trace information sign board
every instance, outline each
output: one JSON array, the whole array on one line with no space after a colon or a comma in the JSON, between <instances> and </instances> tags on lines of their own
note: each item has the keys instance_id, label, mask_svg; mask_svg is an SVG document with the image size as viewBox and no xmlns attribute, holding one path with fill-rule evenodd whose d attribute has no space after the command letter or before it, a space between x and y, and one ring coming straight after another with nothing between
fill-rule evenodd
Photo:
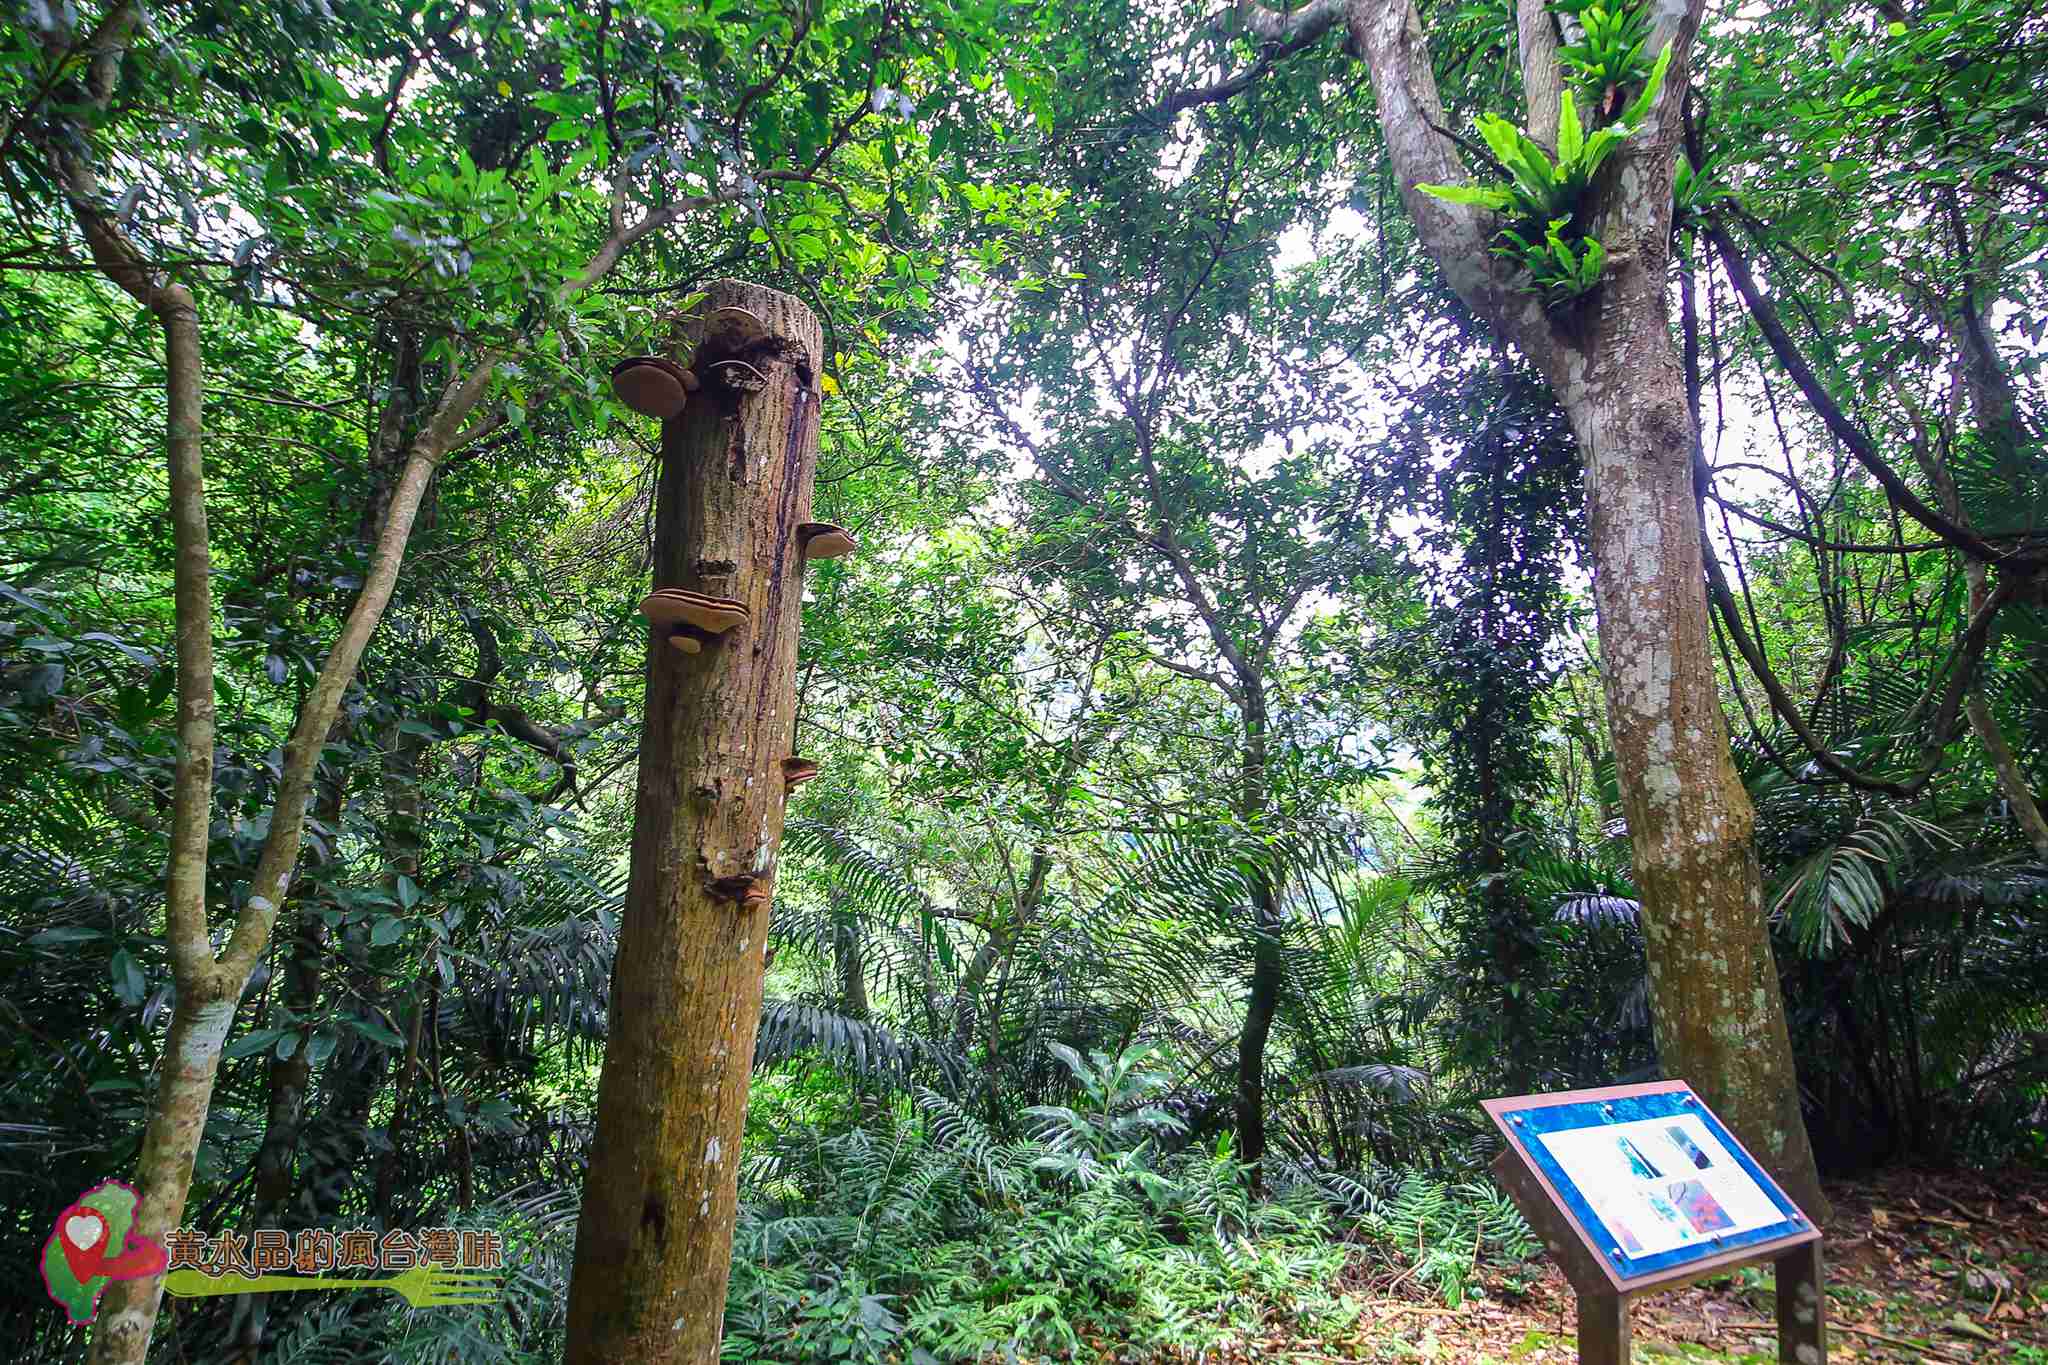
<instances>
[{"instance_id":1,"label":"information sign board","mask_svg":"<svg viewBox=\"0 0 2048 1365\"><path fill-rule=\"evenodd\" d=\"M1579 1293L1581 1360L1618 1361L1628 1359L1627 1303L1635 1298L1728 1268L1767 1260L1777 1263L1780 1286L1779 1322L1783 1359L1817 1363L1825 1356L1817 1228L1684 1081L1667 1082L1487 1100L1483 1106L1507 1142L1493 1169Z\"/></svg>"}]
</instances>

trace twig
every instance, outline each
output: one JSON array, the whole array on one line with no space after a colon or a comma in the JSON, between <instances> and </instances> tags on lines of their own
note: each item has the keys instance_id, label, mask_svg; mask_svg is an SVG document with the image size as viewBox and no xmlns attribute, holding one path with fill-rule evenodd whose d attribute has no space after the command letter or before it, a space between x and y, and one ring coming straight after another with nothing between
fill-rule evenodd
<instances>
[{"instance_id":1,"label":"twig","mask_svg":"<svg viewBox=\"0 0 2048 1365\"><path fill-rule=\"evenodd\" d=\"M1966 1365L1965 1361L1953 1356L1942 1355L1936 1347L1926 1342L1896 1336L1872 1329L1830 1322L1826 1324L1826 1331L1847 1333L1862 1336L1919 1352L1929 1358L1953 1362L1957 1365ZM1725 1329L1776 1332L1776 1324L1757 1321L1729 1321L1720 1325Z\"/></svg>"}]
</instances>

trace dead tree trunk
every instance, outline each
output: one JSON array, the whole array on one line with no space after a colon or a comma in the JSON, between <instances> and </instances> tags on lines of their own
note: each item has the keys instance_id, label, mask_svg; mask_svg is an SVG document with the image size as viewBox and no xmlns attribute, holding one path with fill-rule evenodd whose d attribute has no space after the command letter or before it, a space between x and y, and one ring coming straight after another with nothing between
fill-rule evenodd
<instances>
[{"instance_id":1,"label":"dead tree trunk","mask_svg":"<svg viewBox=\"0 0 2048 1365\"><path fill-rule=\"evenodd\" d=\"M805 551L817 446L819 322L793 297L727 280L714 285L684 331L674 361L645 361L650 383L673 394L682 411L665 422L657 503L647 692L628 892L612 985L609 1032L570 1295L567 1359L573 1365L623 1361L712 1365L718 1358L736 1207L739 1149L762 992L769 905L784 814ZM663 589L728 601L723 616L662 606ZM637 407L623 368L614 384Z\"/></svg>"}]
</instances>

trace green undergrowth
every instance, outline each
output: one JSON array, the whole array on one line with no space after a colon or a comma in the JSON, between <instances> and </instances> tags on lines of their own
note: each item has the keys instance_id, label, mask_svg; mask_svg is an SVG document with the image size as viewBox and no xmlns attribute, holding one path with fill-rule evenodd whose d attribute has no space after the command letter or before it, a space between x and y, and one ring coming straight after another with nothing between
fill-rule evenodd
<instances>
[{"instance_id":1,"label":"green undergrowth","mask_svg":"<svg viewBox=\"0 0 2048 1365\"><path fill-rule=\"evenodd\" d=\"M1363 1302L1342 1292L1348 1269L1402 1280L1454 1304L1469 1293L1479 1265L1520 1262L1535 1246L1519 1216L1485 1185L1446 1185L1413 1175L1375 1187L1359 1180L1295 1178L1271 1198L1253 1199L1244 1169L1225 1148L1153 1157L1151 1145L1090 1147L1088 1131L1107 1136L1113 1124L1047 1125L1045 1141L1005 1141L943 1096L920 1094L915 1108L830 1134L807 1129L755 1150L746 1169L727 1316L725 1358L735 1362L872 1362L905 1365L1024 1359L1151 1359L1284 1335L1309 1338L1353 1332Z\"/></svg>"}]
</instances>

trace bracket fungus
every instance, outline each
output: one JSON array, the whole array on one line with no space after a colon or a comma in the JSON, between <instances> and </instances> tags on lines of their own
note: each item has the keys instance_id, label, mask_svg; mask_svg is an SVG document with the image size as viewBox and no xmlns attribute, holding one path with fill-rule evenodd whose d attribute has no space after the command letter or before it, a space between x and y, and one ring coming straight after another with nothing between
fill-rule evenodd
<instances>
[{"instance_id":1,"label":"bracket fungus","mask_svg":"<svg viewBox=\"0 0 2048 1365\"><path fill-rule=\"evenodd\" d=\"M709 315L706 342L724 350L736 351L751 348L769 336L768 324L761 316L746 308L737 306L724 306L712 310Z\"/></svg>"},{"instance_id":2,"label":"bracket fungus","mask_svg":"<svg viewBox=\"0 0 2048 1365\"><path fill-rule=\"evenodd\" d=\"M683 411L689 395L701 385L698 377L684 366L661 357L635 356L621 361L613 367L610 378L613 391L620 401L635 412L663 420L671 419Z\"/></svg>"},{"instance_id":3,"label":"bracket fungus","mask_svg":"<svg viewBox=\"0 0 2048 1365\"><path fill-rule=\"evenodd\" d=\"M820 769L815 761L792 755L781 763L786 788L792 789L818 776Z\"/></svg>"},{"instance_id":4,"label":"bracket fungus","mask_svg":"<svg viewBox=\"0 0 2048 1365\"><path fill-rule=\"evenodd\" d=\"M641 603L640 610L654 625L669 629L669 643L686 654L700 653L703 644L747 621L749 614L745 605L733 599L715 598L678 589L657 589Z\"/></svg>"},{"instance_id":5,"label":"bracket fungus","mask_svg":"<svg viewBox=\"0 0 2048 1365\"><path fill-rule=\"evenodd\" d=\"M743 392L757 392L767 387L767 376L753 365L738 359L728 358L711 362L709 367L716 379L727 388Z\"/></svg>"},{"instance_id":6,"label":"bracket fungus","mask_svg":"<svg viewBox=\"0 0 2048 1365\"><path fill-rule=\"evenodd\" d=\"M859 546L857 540L844 528L831 523L809 522L800 524L797 530L802 546L803 557L807 560L827 559L839 557L851 552Z\"/></svg>"}]
</instances>

